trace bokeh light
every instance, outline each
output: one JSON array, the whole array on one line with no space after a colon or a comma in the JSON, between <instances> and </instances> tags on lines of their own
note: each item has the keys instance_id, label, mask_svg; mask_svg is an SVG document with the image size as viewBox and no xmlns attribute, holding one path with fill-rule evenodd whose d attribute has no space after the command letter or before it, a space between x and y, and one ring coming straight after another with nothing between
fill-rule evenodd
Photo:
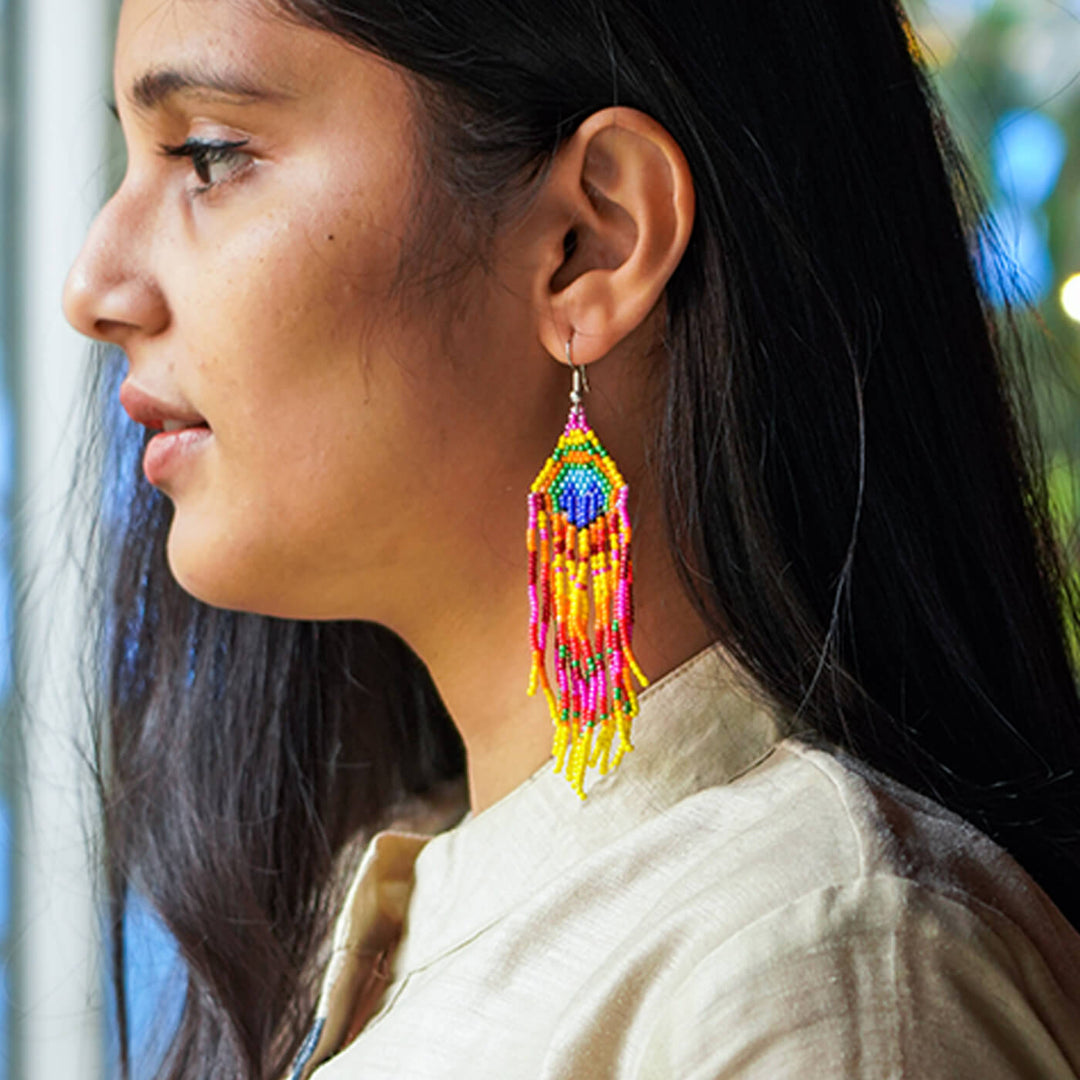
<instances>
[{"instance_id":1,"label":"bokeh light","mask_svg":"<svg viewBox=\"0 0 1080 1080\"><path fill-rule=\"evenodd\" d=\"M1080 323L1080 272L1072 274L1064 283L1060 291L1060 300L1061 306L1067 316L1075 322Z\"/></svg>"},{"instance_id":2,"label":"bokeh light","mask_svg":"<svg viewBox=\"0 0 1080 1080\"><path fill-rule=\"evenodd\" d=\"M1030 110L1010 110L1000 117L994 128L991 141L991 160L996 183L1003 197L1023 207L1038 206L1051 194L1057 182L1067 151L1067 139L1059 124L1045 114Z\"/></svg>"}]
</instances>

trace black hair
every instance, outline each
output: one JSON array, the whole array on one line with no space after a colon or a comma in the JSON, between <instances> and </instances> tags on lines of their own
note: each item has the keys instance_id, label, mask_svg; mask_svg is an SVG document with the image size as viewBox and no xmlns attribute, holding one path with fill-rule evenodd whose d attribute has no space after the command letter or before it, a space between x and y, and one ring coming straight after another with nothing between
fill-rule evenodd
<instances>
[{"instance_id":1,"label":"black hair","mask_svg":"<svg viewBox=\"0 0 1080 1080\"><path fill-rule=\"evenodd\" d=\"M1032 403L1030 354L1012 312L991 309L980 288L973 237L984 206L894 0L763 0L756 4L662 0L279 0L281 16L337 34L405 69L416 89L426 224L451 200L476 239L472 257L535 185L563 141L593 111L614 104L640 108L665 126L686 153L696 189L696 218L688 247L666 289L664 400L650 455L686 593L732 653L821 746L839 746L973 822L1012 853L1074 923L1080 925L1080 704L1068 641L1078 622L1077 596L1053 530ZM165 566L170 504L142 480L128 448L135 433L115 426L105 460L120 513L101 522L103 704L96 718L116 990L123 1018L122 916L129 888L143 892L178 941L188 975L183 1015L161 1075L171 1078L271 1078L284 1072L312 1017L319 955L346 863L403 800L463 774L463 747L425 667L400 638L375 623L301 623L211 609L183 594ZM115 390L116 365L104 364L101 403Z\"/></svg>"}]
</instances>

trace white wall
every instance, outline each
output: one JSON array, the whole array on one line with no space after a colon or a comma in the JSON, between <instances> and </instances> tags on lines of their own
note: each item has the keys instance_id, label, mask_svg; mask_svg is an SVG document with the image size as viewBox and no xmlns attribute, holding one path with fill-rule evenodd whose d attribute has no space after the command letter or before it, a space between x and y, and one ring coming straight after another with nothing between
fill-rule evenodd
<instances>
[{"instance_id":1,"label":"white wall","mask_svg":"<svg viewBox=\"0 0 1080 1080\"><path fill-rule=\"evenodd\" d=\"M104 102L108 85L110 0L21 0L17 54L21 75L18 91L19 169L14 178L18 211L8 269L19 278L17 368L21 497L15 515L21 589L27 589L17 633L27 773L14 784L19 804L15 867L15 1041L18 1057L9 1073L20 1080L93 1080L103 1074L100 933L91 889L83 810L89 803L88 773L75 745L85 719L73 673L80 623L75 580L63 564L64 505L75 449L77 399L87 358L85 343L63 321L60 304L64 275L103 196L105 134L110 121Z\"/></svg>"}]
</instances>

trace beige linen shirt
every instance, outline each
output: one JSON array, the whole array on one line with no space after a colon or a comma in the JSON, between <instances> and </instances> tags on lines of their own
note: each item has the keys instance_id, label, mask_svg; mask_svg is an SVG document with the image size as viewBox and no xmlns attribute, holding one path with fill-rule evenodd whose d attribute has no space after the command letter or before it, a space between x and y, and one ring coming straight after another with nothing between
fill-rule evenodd
<instances>
[{"instance_id":1,"label":"beige linen shirt","mask_svg":"<svg viewBox=\"0 0 1080 1080\"><path fill-rule=\"evenodd\" d=\"M337 924L316 1025L293 1075L314 1080L811 1080L837 1077L1072 1080L1080 1074L1080 936L1020 866L982 834L937 805L847 757L807 746L738 671L717 642L643 690L634 727L635 750L609 775L593 780L583 804L549 762L502 800L432 837L399 829L378 833L366 850Z\"/></svg>"}]
</instances>

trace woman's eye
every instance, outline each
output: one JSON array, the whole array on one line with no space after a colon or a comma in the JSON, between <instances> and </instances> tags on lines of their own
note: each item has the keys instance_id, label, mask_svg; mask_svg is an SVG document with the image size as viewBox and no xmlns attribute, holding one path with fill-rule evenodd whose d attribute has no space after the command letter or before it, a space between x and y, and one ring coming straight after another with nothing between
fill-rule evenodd
<instances>
[{"instance_id":1,"label":"woman's eye","mask_svg":"<svg viewBox=\"0 0 1080 1080\"><path fill-rule=\"evenodd\" d=\"M240 151L247 144L247 140L231 141L210 141L190 138L180 145L160 145L161 152L168 157L188 157L202 185L191 190L193 195L201 194L222 183L234 178L251 160L251 155Z\"/></svg>"}]
</instances>

